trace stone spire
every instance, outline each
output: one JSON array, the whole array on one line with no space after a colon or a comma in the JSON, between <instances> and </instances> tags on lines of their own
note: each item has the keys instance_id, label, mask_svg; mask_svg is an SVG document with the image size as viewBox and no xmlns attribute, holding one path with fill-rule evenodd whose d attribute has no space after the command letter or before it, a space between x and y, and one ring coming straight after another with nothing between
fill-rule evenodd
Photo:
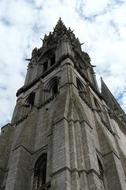
<instances>
[{"instance_id":1,"label":"stone spire","mask_svg":"<svg viewBox=\"0 0 126 190\"><path fill-rule=\"evenodd\" d=\"M54 29L54 33L55 35L59 35L63 34L67 32L67 28L66 27L61 19L61 17L60 17Z\"/></svg>"},{"instance_id":2,"label":"stone spire","mask_svg":"<svg viewBox=\"0 0 126 190\"><path fill-rule=\"evenodd\" d=\"M73 46L77 48L81 49L81 45L78 39L70 28L67 29L67 28L63 22L61 18L59 18L59 19L55 27L54 26L54 31L49 33L49 35L45 35L43 41L43 47L49 47L50 45L52 46L53 44L53 46L59 42L60 41L67 38L68 40L71 44Z\"/></svg>"},{"instance_id":3,"label":"stone spire","mask_svg":"<svg viewBox=\"0 0 126 190\"><path fill-rule=\"evenodd\" d=\"M70 28L67 29L60 18L53 32L46 35L43 41L43 45L40 49L35 48L32 52L32 57L30 61L24 86L20 88L17 94L17 99L11 123L2 128L0 136L0 190L81 190L126 190L126 161L125 157L126 153L125 145L126 131L126 121L122 121L123 113L104 83L102 83L102 95L98 92L93 67L90 63L90 59L89 55L81 50L81 46L78 39Z\"/></svg>"}]
</instances>

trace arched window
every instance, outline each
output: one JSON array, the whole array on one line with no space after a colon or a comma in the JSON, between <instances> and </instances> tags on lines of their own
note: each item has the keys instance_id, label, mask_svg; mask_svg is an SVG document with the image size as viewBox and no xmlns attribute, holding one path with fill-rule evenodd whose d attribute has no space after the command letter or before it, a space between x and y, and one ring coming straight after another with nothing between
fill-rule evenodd
<instances>
[{"instance_id":1,"label":"arched window","mask_svg":"<svg viewBox=\"0 0 126 190\"><path fill-rule=\"evenodd\" d=\"M34 104L35 98L35 92L31 92L27 98L25 104L26 107L30 107L31 105L31 108Z\"/></svg>"},{"instance_id":2,"label":"arched window","mask_svg":"<svg viewBox=\"0 0 126 190\"><path fill-rule=\"evenodd\" d=\"M54 98L59 94L59 78L60 77L56 76L54 77L53 77L48 81L44 87L44 101L46 102L50 101Z\"/></svg>"},{"instance_id":3,"label":"arched window","mask_svg":"<svg viewBox=\"0 0 126 190\"><path fill-rule=\"evenodd\" d=\"M76 80L77 84L77 88L79 93L79 95L83 100L85 97L85 88L81 81L77 78Z\"/></svg>"},{"instance_id":4,"label":"arched window","mask_svg":"<svg viewBox=\"0 0 126 190\"><path fill-rule=\"evenodd\" d=\"M45 153L41 155L36 162L34 170L34 188L32 188L36 190L43 186L45 186L46 182L46 176L47 162L47 154Z\"/></svg>"},{"instance_id":5,"label":"arched window","mask_svg":"<svg viewBox=\"0 0 126 190\"><path fill-rule=\"evenodd\" d=\"M59 91L58 87L59 83L59 79L56 75L56 77L53 77L49 82L48 87L49 85L49 90L51 94L52 99L53 98L56 97Z\"/></svg>"},{"instance_id":6,"label":"arched window","mask_svg":"<svg viewBox=\"0 0 126 190\"><path fill-rule=\"evenodd\" d=\"M53 85L51 90L52 92L52 97L55 97L58 93L58 83L57 82L53 84L55 85Z\"/></svg>"}]
</instances>

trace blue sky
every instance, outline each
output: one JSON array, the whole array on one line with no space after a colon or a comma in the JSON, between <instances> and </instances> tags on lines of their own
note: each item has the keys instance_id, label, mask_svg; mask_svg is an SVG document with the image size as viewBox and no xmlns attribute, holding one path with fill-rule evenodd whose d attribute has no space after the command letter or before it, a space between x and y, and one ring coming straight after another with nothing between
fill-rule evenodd
<instances>
[{"instance_id":1,"label":"blue sky","mask_svg":"<svg viewBox=\"0 0 126 190\"><path fill-rule=\"evenodd\" d=\"M52 30L60 16L67 27L71 27L76 35L80 40L80 41L85 43L83 46L83 50L88 52L92 60L92 64L97 66L96 71L98 82L101 75L109 88L120 102L124 110L126 111L126 98L125 94L126 90L126 28L126 1L122 0L50 0L0 0L0 72L1 70L0 79L0 126L4 125L10 121L16 101L16 91L23 85L27 68L27 63L24 58L30 58L33 47L40 47L42 42L39 38L43 38L44 34Z\"/></svg>"}]
</instances>

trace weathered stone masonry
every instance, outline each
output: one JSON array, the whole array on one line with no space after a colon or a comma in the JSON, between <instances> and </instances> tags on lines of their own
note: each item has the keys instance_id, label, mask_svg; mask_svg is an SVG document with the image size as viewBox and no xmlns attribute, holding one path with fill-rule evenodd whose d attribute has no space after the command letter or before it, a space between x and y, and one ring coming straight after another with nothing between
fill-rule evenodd
<instances>
[{"instance_id":1,"label":"weathered stone masonry","mask_svg":"<svg viewBox=\"0 0 126 190\"><path fill-rule=\"evenodd\" d=\"M42 48L32 50L32 56L29 60L28 68L24 86L17 91L17 101L11 122L2 128L0 139L0 189L3 190L126 190L126 150L123 146L126 141L126 115L109 90L101 79L101 93L98 89L94 71L89 55L81 50L81 45L79 41L75 36L71 29L66 28L60 18L53 32L44 36Z\"/></svg>"}]
</instances>

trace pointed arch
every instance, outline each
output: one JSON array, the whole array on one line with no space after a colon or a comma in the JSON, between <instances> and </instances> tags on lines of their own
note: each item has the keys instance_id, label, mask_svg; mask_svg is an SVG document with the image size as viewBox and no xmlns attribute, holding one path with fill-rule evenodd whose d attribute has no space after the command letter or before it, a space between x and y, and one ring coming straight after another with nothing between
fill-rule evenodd
<instances>
[{"instance_id":1,"label":"pointed arch","mask_svg":"<svg viewBox=\"0 0 126 190\"><path fill-rule=\"evenodd\" d=\"M25 103L25 106L29 107L30 105L32 107L34 105L35 99L35 92L31 92L28 96Z\"/></svg>"},{"instance_id":2,"label":"pointed arch","mask_svg":"<svg viewBox=\"0 0 126 190\"><path fill-rule=\"evenodd\" d=\"M56 97L59 92L59 77L55 76L56 77L51 78L45 86L44 90L45 94L44 96L45 98L45 102L48 98L52 98L51 99L55 97Z\"/></svg>"},{"instance_id":3,"label":"pointed arch","mask_svg":"<svg viewBox=\"0 0 126 190\"><path fill-rule=\"evenodd\" d=\"M57 76L53 77L52 77L46 85L46 88L49 90L53 87L55 83L59 83L59 77Z\"/></svg>"},{"instance_id":4,"label":"pointed arch","mask_svg":"<svg viewBox=\"0 0 126 190\"><path fill-rule=\"evenodd\" d=\"M77 87L79 95L82 99L85 99L85 87L81 81L80 79L76 78Z\"/></svg>"},{"instance_id":5,"label":"pointed arch","mask_svg":"<svg viewBox=\"0 0 126 190\"><path fill-rule=\"evenodd\" d=\"M45 185L46 183L46 177L47 163L47 153L43 153L37 160L34 167L34 180L33 189L37 189Z\"/></svg>"}]
</instances>

